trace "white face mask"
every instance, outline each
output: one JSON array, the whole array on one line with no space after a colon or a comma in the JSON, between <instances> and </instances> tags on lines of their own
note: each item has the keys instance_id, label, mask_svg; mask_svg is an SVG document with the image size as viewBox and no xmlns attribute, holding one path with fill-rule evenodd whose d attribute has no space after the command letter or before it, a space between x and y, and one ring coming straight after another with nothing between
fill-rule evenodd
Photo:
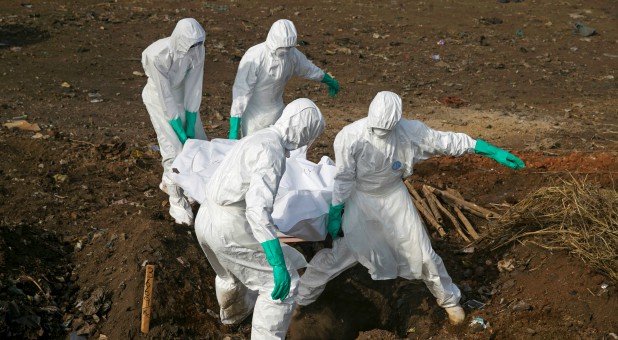
<instances>
[{"instance_id":1,"label":"white face mask","mask_svg":"<svg viewBox=\"0 0 618 340\"><path fill-rule=\"evenodd\" d=\"M193 67L200 62L204 58L203 53L204 50L202 46L201 47L202 43L198 43L200 44L196 44L190 48L187 52L184 57L190 60L191 66Z\"/></svg>"},{"instance_id":2,"label":"white face mask","mask_svg":"<svg viewBox=\"0 0 618 340\"><path fill-rule=\"evenodd\" d=\"M382 129L378 128L371 128L372 134L373 134L379 138L384 138L392 131L390 130Z\"/></svg>"},{"instance_id":3,"label":"white face mask","mask_svg":"<svg viewBox=\"0 0 618 340\"><path fill-rule=\"evenodd\" d=\"M282 59L286 58L289 53L289 52L291 49L291 47L280 47L275 50L275 55L278 59Z\"/></svg>"}]
</instances>

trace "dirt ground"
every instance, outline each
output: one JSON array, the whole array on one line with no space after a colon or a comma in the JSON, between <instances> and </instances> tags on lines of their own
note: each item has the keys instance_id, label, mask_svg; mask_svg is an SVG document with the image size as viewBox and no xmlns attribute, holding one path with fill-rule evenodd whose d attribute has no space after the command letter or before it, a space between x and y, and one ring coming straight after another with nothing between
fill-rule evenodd
<instances>
[{"instance_id":1,"label":"dirt ground","mask_svg":"<svg viewBox=\"0 0 618 340\"><path fill-rule=\"evenodd\" d=\"M41 131L0 128L0 338L140 339L140 313L146 263L156 265L150 338L248 339L251 322L232 327L220 324L214 288L214 275L198 245L192 228L174 224L167 213L166 196L158 188L161 172L156 136L140 96L146 81L140 62L141 52L154 40L170 35L177 19L194 16L207 30L205 74L201 115L209 138L226 138L232 86L239 60L248 48L264 40L272 22L283 17L293 20L299 33L299 49L340 81L342 92L330 99L325 85L296 78L287 87L285 102L304 96L315 101L327 118L327 128L309 155L316 162L322 154L333 157L332 140L341 127L367 115L368 103L379 90L391 90L403 96L405 118L422 120L435 129L463 132L511 151L527 162L525 170L513 171L479 156L430 159L416 167L413 182L458 190L466 199L493 210L516 203L534 190L571 176L613 189L618 147L618 6L614 0L564 1L450 1L258 1L98 0L30 2L8 0L0 1L0 123L22 119L40 125ZM433 238L433 245L464 294L462 301L475 300L485 303L483 309L467 308L468 318L464 326L450 327L444 313L421 282L402 280L372 281L364 268L356 266L330 283L322 297L294 320L289 333L290 339L527 339L618 339L618 291L615 283L565 251L550 251L525 243L462 254L466 245L451 228L446 239ZM329 242L298 244L308 258ZM596 35L584 36L575 32L576 22L596 29ZM513 258L515 270L499 273L496 263ZM490 232L491 222L474 220L480 232ZM468 325L475 317L485 320L485 327Z\"/></svg>"}]
</instances>

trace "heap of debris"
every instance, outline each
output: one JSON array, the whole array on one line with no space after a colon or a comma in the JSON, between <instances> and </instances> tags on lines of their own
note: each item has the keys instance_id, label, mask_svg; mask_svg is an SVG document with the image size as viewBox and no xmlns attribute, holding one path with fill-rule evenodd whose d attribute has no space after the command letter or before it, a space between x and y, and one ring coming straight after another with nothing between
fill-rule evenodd
<instances>
[{"instance_id":1,"label":"heap of debris","mask_svg":"<svg viewBox=\"0 0 618 340\"><path fill-rule=\"evenodd\" d=\"M466 242L472 242L478 240L480 236L464 212L487 220L492 219L496 219L500 217L498 213L491 211L476 204L465 200L457 191L449 188L443 190L424 184L422 186L420 190L415 189L410 180L405 180L404 183L411 195L414 204L425 224L435 229L440 238L444 238L447 234L444 228L447 220L461 238Z\"/></svg>"},{"instance_id":2,"label":"heap of debris","mask_svg":"<svg viewBox=\"0 0 618 340\"><path fill-rule=\"evenodd\" d=\"M581 258L595 269L605 274L611 279L618 282L618 193L613 189L607 189L572 178L570 181L562 180L555 185L539 189L506 211L498 221L499 225L493 229L481 242L495 249L515 241L530 242L550 250L565 249Z\"/></svg>"}]
</instances>

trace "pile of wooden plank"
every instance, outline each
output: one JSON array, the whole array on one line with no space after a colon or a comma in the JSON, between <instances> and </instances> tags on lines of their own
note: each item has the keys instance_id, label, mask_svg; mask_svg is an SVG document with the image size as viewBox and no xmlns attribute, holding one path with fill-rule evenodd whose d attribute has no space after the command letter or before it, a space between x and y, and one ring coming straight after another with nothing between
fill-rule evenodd
<instances>
[{"instance_id":1,"label":"pile of wooden plank","mask_svg":"<svg viewBox=\"0 0 618 340\"><path fill-rule=\"evenodd\" d=\"M500 218L499 214L479 206L477 204L467 201L456 191L452 189L441 190L431 186L423 184L420 190L416 190L409 180L405 180L404 182L410 193L414 204L425 224L434 227L441 238L445 237L447 233L444 228L448 220L464 241L469 242L477 240L480 236L464 213L465 212L483 218L487 220L491 219Z\"/></svg>"}]
</instances>

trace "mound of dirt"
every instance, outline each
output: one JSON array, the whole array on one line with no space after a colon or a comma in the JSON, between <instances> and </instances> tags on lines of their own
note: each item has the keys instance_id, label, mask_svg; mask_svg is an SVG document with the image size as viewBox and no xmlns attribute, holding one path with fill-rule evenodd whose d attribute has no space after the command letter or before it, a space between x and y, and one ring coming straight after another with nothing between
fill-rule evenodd
<instances>
[{"instance_id":1,"label":"mound of dirt","mask_svg":"<svg viewBox=\"0 0 618 340\"><path fill-rule=\"evenodd\" d=\"M75 283L74 267L67 257L73 250L65 243L61 241L55 233L41 229L35 226L25 225L9 226L3 225L0 229L0 295L0 338L24 338L28 339L47 338L60 338L66 336L66 329L70 327L73 313L78 314L78 309L75 305L75 295L79 288Z\"/></svg>"}]
</instances>

